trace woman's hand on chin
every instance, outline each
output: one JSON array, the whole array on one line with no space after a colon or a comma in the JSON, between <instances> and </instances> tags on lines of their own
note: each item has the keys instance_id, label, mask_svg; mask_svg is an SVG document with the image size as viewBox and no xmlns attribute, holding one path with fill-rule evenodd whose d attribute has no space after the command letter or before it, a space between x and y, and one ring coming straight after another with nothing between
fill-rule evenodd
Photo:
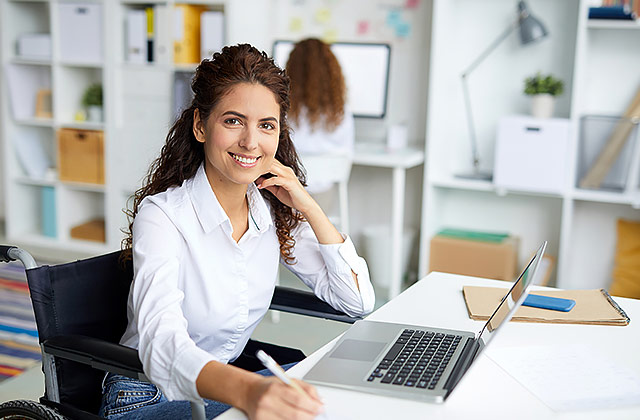
<instances>
[{"instance_id":1,"label":"woman's hand on chin","mask_svg":"<svg viewBox=\"0 0 640 420\"><path fill-rule=\"evenodd\" d=\"M277 197L282 203L299 211L304 215L312 208L317 205L315 201L301 184L294 172L292 168L286 166L274 159L271 167L268 172L274 176L268 178L261 176L255 181L259 189L266 189Z\"/></svg>"}]
</instances>

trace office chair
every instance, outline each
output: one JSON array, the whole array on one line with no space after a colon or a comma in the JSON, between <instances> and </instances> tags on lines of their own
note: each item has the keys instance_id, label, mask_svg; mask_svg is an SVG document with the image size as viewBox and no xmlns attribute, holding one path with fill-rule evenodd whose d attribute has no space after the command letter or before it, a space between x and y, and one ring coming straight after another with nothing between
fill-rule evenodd
<instances>
[{"instance_id":1,"label":"office chair","mask_svg":"<svg viewBox=\"0 0 640 420\"><path fill-rule=\"evenodd\" d=\"M20 400L0 404L0 418L8 417L26 419L97 419L102 393L101 383L106 371L148 381L144 373L136 350L118 344L127 324L127 300L133 276L132 262L121 263L119 251L87 259L51 266L38 266L29 253L17 247L0 245L0 262L20 260L25 268L41 346L43 369L45 376L45 394L39 402ZM357 319L336 310L309 292L280 287L276 287L270 308L277 310L351 323ZM301 360L306 356L297 350L251 340L234 365L253 371L263 368L254 356L259 347L270 353L281 365ZM191 403L193 419L204 419L204 407Z\"/></svg>"},{"instance_id":2,"label":"office chair","mask_svg":"<svg viewBox=\"0 0 640 420\"><path fill-rule=\"evenodd\" d=\"M325 182L337 185L338 189L339 208L338 217L329 217L333 222L339 225L341 232L347 234L349 230L348 199L348 182L350 175L352 164L352 157L344 154L301 154L300 159L304 168L305 168L308 180L321 180ZM324 209L326 212L330 209Z\"/></svg>"}]
</instances>

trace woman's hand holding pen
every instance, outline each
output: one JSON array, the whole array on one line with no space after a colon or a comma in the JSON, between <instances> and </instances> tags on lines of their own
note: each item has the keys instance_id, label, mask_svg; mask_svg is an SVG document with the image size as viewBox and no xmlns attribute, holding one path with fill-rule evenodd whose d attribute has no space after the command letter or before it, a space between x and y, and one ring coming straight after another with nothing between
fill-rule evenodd
<instances>
[{"instance_id":1,"label":"woman's hand holding pen","mask_svg":"<svg viewBox=\"0 0 640 420\"><path fill-rule=\"evenodd\" d=\"M249 418L258 420L269 419L313 419L323 411L323 405L314 387L304 382L292 379L305 392L300 392L294 387L287 385L276 378L261 378L250 387L245 411Z\"/></svg>"}]
</instances>

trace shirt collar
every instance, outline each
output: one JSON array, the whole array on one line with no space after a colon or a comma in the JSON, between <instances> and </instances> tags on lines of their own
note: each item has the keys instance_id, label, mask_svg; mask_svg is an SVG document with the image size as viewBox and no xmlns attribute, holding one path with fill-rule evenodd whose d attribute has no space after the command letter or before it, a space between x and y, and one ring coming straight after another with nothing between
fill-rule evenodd
<instances>
[{"instance_id":1,"label":"shirt collar","mask_svg":"<svg viewBox=\"0 0 640 420\"><path fill-rule=\"evenodd\" d=\"M269 226L273 224L271 213L266 201L255 184L250 182L247 189L247 194L249 206L249 223L255 223L255 226L259 232L266 231Z\"/></svg>"},{"instance_id":2,"label":"shirt collar","mask_svg":"<svg viewBox=\"0 0 640 420\"><path fill-rule=\"evenodd\" d=\"M230 223L230 220L218 201L206 175L203 162L198 169L195 176L190 180L189 187L189 194L199 221L206 234L218 226L225 222ZM252 183L248 185L247 193L249 208L249 223L254 224L259 232L266 231L269 225L273 223L268 205L255 184Z\"/></svg>"},{"instance_id":3,"label":"shirt collar","mask_svg":"<svg viewBox=\"0 0 640 420\"><path fill-rule=\"evenodd\" d=\"M190 181L188 191L193 205L199 221L205 233L208 233L216 227L229 219L224 210L221 206L216 197L206 175L203 162L198 169L195 175Z\"/></svg>"}]
</instances>

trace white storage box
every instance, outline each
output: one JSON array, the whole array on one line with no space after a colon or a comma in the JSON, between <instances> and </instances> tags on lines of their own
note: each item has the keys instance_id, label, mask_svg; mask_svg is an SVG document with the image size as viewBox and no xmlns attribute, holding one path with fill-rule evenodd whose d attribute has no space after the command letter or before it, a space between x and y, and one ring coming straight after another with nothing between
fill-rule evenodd
<instances>
[{"instance_id":1,"label":"white storage box","mask_svg":"<svg viewBox=\"0 0 640 420\"><path fill-rule=\"evenodd\" d=\"M499 123L495 150L494 183L497 187L536 192L542 192L561 193L568 184L566 179L569 174L570 154L570 121L566 119L551 118L547 119L541 119L525 116L510 116L501 118Z\"/></svg>"},{"instance_id":2,"label":"white storage box","mask_svg":"<svg viewBox=\"0 0 640 420\"><path fill-rule=\"evenodd\" d=\"M103 44L102 5L90 3L59 3L59 10L60 44L60 53L62 61L96 64L102 63L103 59Z\"/></svg>"},{"instance_id":3,"label":"white storage box","mask_svg":"<svg viewBox=\"0 0 640 420\"><path fill-rule=\"evenodd\" d=\"M17 52L19 57L31 59L50 59L52 54L51 43L51 35L43 33L42 34L34 33L32 34L23 34L18 37L17 48Z\"/></svg>"}]
</instances>

